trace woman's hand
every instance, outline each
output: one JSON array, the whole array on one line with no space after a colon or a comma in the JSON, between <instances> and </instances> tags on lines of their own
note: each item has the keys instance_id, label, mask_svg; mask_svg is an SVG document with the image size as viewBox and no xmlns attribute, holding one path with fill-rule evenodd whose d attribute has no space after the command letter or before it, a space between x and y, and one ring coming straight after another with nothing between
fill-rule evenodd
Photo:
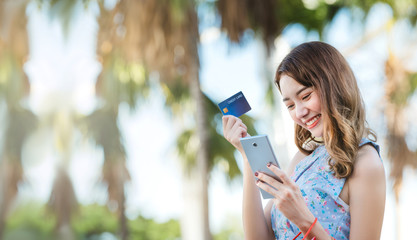
<instances>
[{"instance_id":1,"label":"woman's hand","mask_svg":"<svg viewBox=\"0 0 417 240\"><path fill-rule=\"evenodd\" d=\"M271 194L275 199L273 200L275 205L279 210L282 213L292 222L297 225L301 229L308 229L311 225L315 218L308 208L297 184L293 180L289 178L287 174L276 166L272 164L268 164L268 168L280 179L278 180L273 177L261 172L256 172L255 175L259 180L257 181L256 185ZM270 187L273 186L274 188Z\"/></svg>"},{"instance_id":2,"label":"woman's hand","mask_svg":"<svg viewBox=\"0 0 417 240\"><path fill-rule=\"evenodd\" d=\"M222 117L223 129L223 133L226 140L230 142L233 146L243 154L244 154L244 152L242 146L240 142L240 138L242 138L248 136L247 129L246 125L242 122L242 120L234 116L230 115L227 115Z\"/></svg>"}]
</instances>

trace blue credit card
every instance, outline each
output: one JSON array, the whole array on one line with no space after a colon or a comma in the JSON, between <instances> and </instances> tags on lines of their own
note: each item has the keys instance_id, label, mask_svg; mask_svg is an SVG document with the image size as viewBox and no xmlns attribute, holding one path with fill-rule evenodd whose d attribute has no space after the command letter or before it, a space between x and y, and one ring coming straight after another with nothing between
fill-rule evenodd
<instances>
[{"instance_id":1,"label":"blue credit card","mask_svg":"<svg viewBox=\"0 0 417 240\"><path fill-rule=\"evenodd\" d=\"M241 91L236 94L218 104L219 107L223 115L232 115L236 117L239 117L249 111L251 108L242 92Z\"/></svg>"}]
</instances>

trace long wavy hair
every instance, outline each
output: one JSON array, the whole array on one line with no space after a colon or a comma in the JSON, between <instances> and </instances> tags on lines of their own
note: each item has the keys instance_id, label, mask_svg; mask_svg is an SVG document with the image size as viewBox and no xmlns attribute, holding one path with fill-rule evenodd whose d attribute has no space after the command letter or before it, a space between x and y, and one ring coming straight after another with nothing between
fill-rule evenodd
<instances>
[{"instance_id":1,"label":"long wavy hair","mask_svg":"<svg viewBox=\"0 0 417 240\"><path fill-rule=\"evenodd\" d=\"M337 49L328 44L321 42L308 42L300 45L293 49L283 60L278 67L276 72L275 81L280 91L280 79L282 75L288 75L294 79L303 86L312 87L317 90L320 98L323 123L323 141L330 157L328 161L330 168L338 178L347 178L352 174L354 165L362 138L366 137L376 142L376 135L367 125L365 113L364 104L354 75L346 60ZM317 142L308 130L296 124L295 129L295 142L299 150L305 154L309 155L314 149L310 143Z\"/></svg>"}]
</instances>

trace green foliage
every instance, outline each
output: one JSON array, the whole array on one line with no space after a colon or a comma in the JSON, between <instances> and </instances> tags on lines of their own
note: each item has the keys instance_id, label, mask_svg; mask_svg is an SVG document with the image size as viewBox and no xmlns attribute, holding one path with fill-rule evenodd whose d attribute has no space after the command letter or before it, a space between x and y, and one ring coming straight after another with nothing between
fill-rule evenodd
<instances>
[{"instance_id":1,"label":"green foliage","mask_svg":"<svg viewBox=\"0 0 417 240\"><path fill-rule=\"evenodd\" d=\"M180 239L181 232L180 229L180 223L176 220L170 220L164 223L158 223L151 219L149 219L139 216L138 218L129 222L129 229L131 235L129 239L132 240L140 240L144 239L161 240L171 240Z\"/></svg>"},{"instance_id":2,"label":"green foliage","mask_svg":"<svg viewBox=\"0 0 417 240\"><path fill-rule=\"evenodd\" d=\"M76 8L77 4L81 1L75 0L50 0L48 1L44 0L41 2L48 4L50 8L49 12L51 20L52 19L57 19L61 22L63 29L64 35L67 36L69 32L71 23L72 20L75 15Z\"/></svg>"},{"instance_id":3,"label":"green foliage","mask_svg":"<svg viewBox=\"0 0 417 240\"><path fill-rule=\"evenodd\" d=\"M181 113L185 109L184 107L190 100L191 95L189 86L184 82L182 78L178 77L171 82L161 82L160 84L162 88L163 93L165 97L165 101L167 109L170 112L177 115Z\"/></svg>"},{"instance_id":4,"label":"green foliage","mask_svg":"<svg viewBox=\"0 0 417 240\"><path fill-rule=\"evenodd\" d=\"M28 91L28 85L27 78L22 69L19 65L18 59L12 53L8 51L4 51L0 56L0 98L4 98L9 106L18 105L21 98L25 95L25 91Z\"/></svg>"},{"instance_id":5,"label":"green foliage","mask_svg":"<svg viewBox=\"0 0 417 240\"><path fill-rule=\"evenodd\" d=\"M12 212L6 223L5 235L4 239L9 240L26 239L43 240L52 239L52 237L56 221L55 217L48 213L45 206L40 204L35 203L31 203L20 207ZM26 236L30 236L30 238L24 237Z\"/></svg>"},{"instance_id":6,"label":"green foliage","mask_svg":"<svg viewBox=\"0 0 417 240\"><path fill-rule=\"evenodd\" d=\"M228 221L224 224L223 229L219 232L215 234L213 234L213 240L233 240L244 239L243 226L241 225L241 221L240 216L234 216L232 215L227 217Z\"/></svg>"},{"instance_id":7,"label":"green foliage","mask_svg":"<svg viewBox=\"0 0 417 240\"><path fill-rule=\"evenodd\" d=\"M213 240L233 240L244 239L243 234L240 234L236 232L232 229L226 229L218 233L213 236Z\"/></svg>"},{"instance_id":8,"label":"green foliage","mask_svg":"<svg viewBox=\"0 0 417 240\"><path fill-rule=\"evenodd\" d=\"M103 71L100 76L98 81L98 94L103 96L103 97L110 106L118 107L121 102L126 102L133 111L136 107L139 98L146 98L150 92L150 83L148 80L148 72L142 64L138 62L129 62L119 57L114 56L109 64L111 66L103 66Z\"/></svg>"},{"instance_id":9,"label":"green foliage","mask_svg":"<svg viewBox=\"0 0 417 240\"><path fill-rule=\"evenodd\" d=\"M403 81L405 81L403 84L396 86L396 90L390 95L390 101L394 103L399 106L403 106L407 105L410 99L416 91L417 87L417 73L415 73L408 75L408 77Z\"/></svg>"},{"instance_id":10,"label":"green foliage","mask_svg":"<svg viewBox=\"0 0 417 240\"><path fill-rule=\"evenodd\" d=\"M338 3L332 4L327 4L323 1L318 1L318 5L314 8L307 8L304 4L302 0L288 0L278 5L275 11L277 17L277 21L281 23L281 30L286 26L290 24L298 23L304 26L308 30L316 30L320 34L322 34L324 28L328 22L330 22L342 5Z\"/></svg>"},{"instance_id":11,"label":"green foliage","mask_svg":"<svg viewBox=\"0 0 417 240\"><path fill-rule=\"evenodd\" d=\"M5 148L4 153L9 154L16 157L20 160L21 154L25 140L36 127L37 127L38 121L37 117L31 111L21 108L17 108L9 107L6 117L8 121L7 122L5 133L4 148Z\"/></svg>"},{"instance_id":12,"label":"green foliage","mask_svg":"<svg viewBox=\"0 0 417 240\"><path fill-rule=\"evenodd\" d=\"M46 205L35 203L31 203L19 207L13 211L7 221L4 240L20 240L24 239L39 240L56 240L55 230L56 220L47 210ZM118 220L116 214L110 212L106 206L95 205L85 205L80 207L78 214L75 214L71 222L72 227L75 233L77 240L95 239L99 239L98 236L104 233L108 233L116 236L118 231ZM142 240L146 239L159 240L172 240L180 238L180 223L176 220L170 220L161 224L151 219L139 216L136 219L128 221L128 225L130 234L129 240Z\"/></svg>"},{"instance_id":13,"label":"green foliage","mask_svg":"<svg viewBox=\"0 0 417 240\"><path fill-rule=\"evenodd\" d=\"M111 213L106 206L100 206L102 205L93 204L95 205L81 206L79 212L73 218L71 223L74 230L78 235L83 236L88 236L105 232L109 232L116 233L118 226L118 220L115 214Z\"/></svg>"},{"instance_id":14,"label":"green foliage","mask_svg":"<svg viewBox=\"0 0 417 240\"><path fill-rule=\"evenodd\" d=\"M83 131L84 134L90 137L95 141L97 145L103 147L103 150L116 149L118 155L124 152L123 148L120 143L121 136L120 135L120 131L117 125L117 113L112 109L108 109L102 108L95 111L91 114L85 117L80 119L78 123L79 128Z\"/></svg>"},{"instance_id":15,"label":"green foliage","mask_svg":"<svg viewBox=\"0 0 417 240\"><path fill-rule=\"evenodd\" d=\"M209 139L208 143L209 164L210 171L215 165L219 164L221 170L223 170L226 175L229 179L233 179L241 174L236 162L234 155L235 149L233 145L231 144L224 138L222 128L222 115L216 103L215 103L209 98L205 95L205 103L206 107L209 126Z\"/></svg>"},{"instance_id":16,"label":"green foliage","mask_svg":"<svg viewBox=\"0 0 417 240\"><path fill-rule=\"evenodd\" d=\"M406 93L408 100L407 98L407 102L411 96L416 92L417 88L417 73L414 73L409 76L410 87L408 93Z\"/></svg>"},{"instance_id":17,"label":"green foliage","mask_svg":"<svg viewBox=\"0 0 417 240\"><path fill-rule=\"evenodd\" d=\"M197 157L198 146L195 146L197 141L195 138L195 129L189 129L185 130L178 136L177 141L177 148L179 156L181 157L182 165L185 166L186 172L190 171L191 167L195 165L196 155Z\"/></svg>"},{"instance_id":18,"label":"green foliage","mask_svg":"<svg viewBox=\"0 0 417 240\"><path fill-rule=\"evenodd\" d=\"M186 18L185 19L186 13L184 12L188 9L188 5L192 3L192 1L186 0L159 0L161 1L165 1L164 5L165 4L170 4L170 8L173 15L173 18L176 24L181 24Z\"/></svg>"}]
</instances>

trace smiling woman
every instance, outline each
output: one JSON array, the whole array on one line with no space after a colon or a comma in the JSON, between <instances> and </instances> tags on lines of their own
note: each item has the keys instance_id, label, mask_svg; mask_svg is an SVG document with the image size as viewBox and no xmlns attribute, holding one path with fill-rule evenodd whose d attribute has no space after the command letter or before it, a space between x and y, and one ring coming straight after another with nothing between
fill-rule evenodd
<instances>
[{"instance_id":1,"label":"smiling woman","mask_svg":"<svg viewBox=\"0 0 417 240\"><path fill-rule=\"evenodd\" d=\"M280 86L286 91L280 90L283 96L283 100L291 116L295 123L309 130L314 137L322 137L323 133L323 128L322 124L319 125L321 117L321 108L320 99L316 88L303 86L294 79L286 74L281 77Z\"/></svg>"},{"instance_id":2,"label":"smiling woman","mask_svg":"<svg viewBox=\"0 0 417 240\"><path fill-rule=\"evenodd\" d=\"M232 116L223 116L224 137L242 153L244 160L243 219L246 239L379 239L381 230L385 204L385 175L375 135L367 126L363 102L353 73L345 59L334 47L322 42L310 42L302 44L291 51L284 59L278 67L275 80L290 114L295 124L295 142L299 150L294 157L286 173L271 163L267 166L282 182L262 172L256 172L255 176L260 180L255 180L239 140L247 135L246 125L239 119ZM263 210L257 186L274 196Z\"/></svg>"}]
</instances>

